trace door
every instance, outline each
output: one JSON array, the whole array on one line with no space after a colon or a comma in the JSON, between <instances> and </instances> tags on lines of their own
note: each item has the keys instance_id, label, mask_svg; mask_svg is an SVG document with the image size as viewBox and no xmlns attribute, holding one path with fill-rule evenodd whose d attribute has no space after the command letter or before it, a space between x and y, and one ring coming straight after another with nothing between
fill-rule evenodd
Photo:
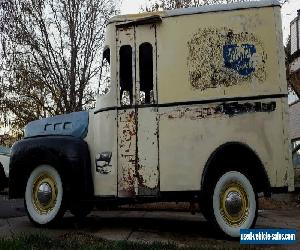
<instances>
[{"instance_id":1,"label":"door","mask_svg":"<svg viewBox=\"0 0 300 250\"><path fill-rule=\"evenodd\" d=\"M134 26L130 27L117 28L117 62L119 66L117 74L119 94L119 105L117 117L118 121L118 197L133 197L137 192L136 164L137 160L137 114L135 104L135 51L134 30Z\"/></svg>"},{"instance_id":2,"label":"door","mask_svg":"<svg viewBox=\"0 0 300 250\"><path fill-rule=\"evenodd\" d=\"M117 30L117 60L119 65L118 74L119 97L118 120L118 197L128 197L156 195L159 190L158 146L157 102L156 79L156 26L152 24L126 27L119 27Z\"/></svg>"},{"instance_id":3,"label":"door","mask_svg":"<svg viewBox=\"0 0 300 250\"><path fill-rule=\"evenodd\" d=\"M136 51L136 81L137 109L137 174L139 178L138 181L138 195L146 196L158 194L159 190L158 143L158 123L157 114L158 116L157 100L156 53L156 25L154 24L137 26L135 33Z\"/></svg>"}]
</instances>

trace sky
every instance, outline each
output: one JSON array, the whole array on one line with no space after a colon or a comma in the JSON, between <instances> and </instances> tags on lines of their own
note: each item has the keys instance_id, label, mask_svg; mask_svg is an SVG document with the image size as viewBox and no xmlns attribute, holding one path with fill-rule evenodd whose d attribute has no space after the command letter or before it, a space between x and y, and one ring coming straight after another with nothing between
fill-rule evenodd
<instances>
[{"instance_id":1,"label":"sky","mask_svg":"<svg viewBox=\"0 0 300 250\"><path fill-rule=\"evenodd\" d=\"M283 5L282 10L282 14L283 34L283 40L285 43L290 32L290 23L297 15L297 10L300 9L300 0L290 0L285 4ZM149 0L123 0L122 4L121 5L121 14L137 13L141 11L140 10L141 6L145 5L146 2L149 2Z\"/></svg>"},{"instance_id":2,"label":"sky","mask_svg":"<svg viewBox=\"0 0 300 250\"><path fill-rule=\"evenodd\" d=\"M121 9L121 14L129 14L136 13L140 12L140 7L144 5L146 2L150 2L146 0L122 0Z\"/></svg>"},{"instance_id":3,"label":"sky","mask_svg":"<svg viewBox=\"0 0 300 250\"><path fill-rule=\"evenodd\" d=\"M290 23L297 15L297 10L299 10L300 8L300 0L289 0L289 2L283 5L282 10L282 15L283 33L283 37L285 43L290 32Z\"/></svg>"}]
</instances>

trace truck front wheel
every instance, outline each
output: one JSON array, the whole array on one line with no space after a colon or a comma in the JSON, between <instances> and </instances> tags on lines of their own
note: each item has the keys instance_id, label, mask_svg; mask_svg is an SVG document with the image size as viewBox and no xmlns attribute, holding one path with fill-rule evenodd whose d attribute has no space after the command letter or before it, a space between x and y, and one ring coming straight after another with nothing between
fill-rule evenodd
<instances>
[{"instance_id":1,"label":"truck front wheel","mask_svg":"<svg viewBox=\"0 0 300 250\"><path fill-rule=\"evenodd\" d=\"M239 237L240 233L240 229L248 229L254 226L256 221L258 208L257 207L257 196L250 182L246 176L241 173L237 171L231 171L225 173L219 178L214 187L212 201L213 214L214 220L217 226L227 235L234 237Z\"/></svg>"},{"instance_id":2,"label":"truck front wheel","mask_svg":"<svg viewBox=\"0 0 300 250\"><path fill-rule=\"evenodd\" d=\"M26 210L28 215L30 219L34 224L41 225L46 225L51 224L55 222L62 217L65 211L63 199L63 186L61 178L57 170L49 165L40 165L32 171L29 177L27 182L24 201Z\"/></svg>"}]
</instances>

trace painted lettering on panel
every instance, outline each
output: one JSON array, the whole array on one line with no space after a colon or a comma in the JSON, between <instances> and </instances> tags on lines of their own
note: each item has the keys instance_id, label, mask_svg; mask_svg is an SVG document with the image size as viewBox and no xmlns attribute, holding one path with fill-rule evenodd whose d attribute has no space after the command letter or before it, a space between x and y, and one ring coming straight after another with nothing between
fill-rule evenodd
<instances>
[{"instance_id":1,"label":"painted lettering on panel","mask_svg":"<svg viewBox=\"0 0 300 250\"><path fill-rule=\"evenodd\" d=\"M187 63L189 74L189 81L193 89L205 90L210 88L227 87L242 84L250 84L253 82L263 83L266 78L266 70L265 66L267 58L262 42L253 34L246 32L235 32L225 27L223 28L209 28L199 29L188 42L188 52Z\"/></svg>"},{"instance_id":2,"label":"painted lettering on panel","mask_svg":"<svg viewBox=\"0 0 300 250\"><path fill-rule=\"evenodd\" d=\"M252 74L255 70L255 64L254 66L253 56L256 52L256 48L255 45L251 44L241 44L240 46L236 44L228 44L223 46L223 51L224 65L226 68L235 70L237 73L243 76L248 76Z\"/></svg>"}]
</instances>

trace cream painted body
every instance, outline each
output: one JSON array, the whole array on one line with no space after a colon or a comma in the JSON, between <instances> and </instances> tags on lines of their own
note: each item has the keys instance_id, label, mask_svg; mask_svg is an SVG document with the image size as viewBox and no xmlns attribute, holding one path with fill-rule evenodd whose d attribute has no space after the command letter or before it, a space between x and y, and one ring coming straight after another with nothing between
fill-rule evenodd
<instances>
[{"instance_id":1,"label":"cream painted body","mask_svg":"<svg viewBox=\"0 0 300 250\"><path fill-rule=\"evenodd\" d=\"M162 12L123 16L113 18L107 28L105 45L110 47L111 77L111 90L107 95L98 97L96 107L90 114L89 132L86 140L90 146L95 196L103 196L133 197L140 195L157 195L159 191L199 191L204 167L212 153L223 144L230 142L239 142L247 145L257 154L264 166L272 187L287 187L294 190L294 178L287 129L287 88L279 6L271 4L264 7L238 8L227 11L208 12L177 15L172 12ZM153 47L153 98L151 105L144 105L140 101L139 56L139 45L148 41ZM131 45L132 51L133 104L129 106L122 106L120 100L120 81L119 50L122 45ZM237 53L228 60L234 60L243 53L252 53L248 70L253 72L240 72L225 65L224 45L237 44ZM112 152L109 173L102 174L97 171L97 155L104 152ZM233 115L228 113L227 106L236 104ZM247 112L241 112L240 107L249 108ZM254 105L260 105L258 112ZM230 45L227 53L232 52Z\"/></svg>"}]
</instances>

